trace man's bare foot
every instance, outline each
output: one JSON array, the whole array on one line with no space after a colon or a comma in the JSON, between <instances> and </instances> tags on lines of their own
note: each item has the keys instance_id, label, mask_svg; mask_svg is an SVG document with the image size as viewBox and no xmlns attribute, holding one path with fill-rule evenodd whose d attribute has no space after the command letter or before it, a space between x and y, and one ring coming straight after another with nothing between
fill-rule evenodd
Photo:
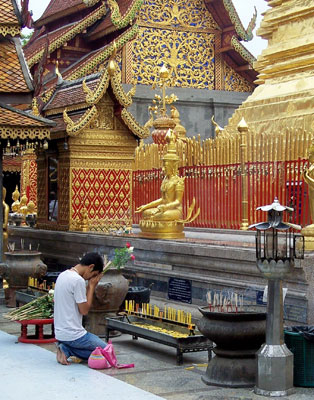
<instances>
[{"instance_id":1,"label":"man's bare foot","mask_svg":"<svg viewBox=\"0 0 314 400\"><path fill-rule=\"evenodd\" d=\"M70 365L70 364L67 360L66 355L63 353L59 347L57 347L57 359L58 363L59 363L63 365Z\"/></svg>"}]
</instances>

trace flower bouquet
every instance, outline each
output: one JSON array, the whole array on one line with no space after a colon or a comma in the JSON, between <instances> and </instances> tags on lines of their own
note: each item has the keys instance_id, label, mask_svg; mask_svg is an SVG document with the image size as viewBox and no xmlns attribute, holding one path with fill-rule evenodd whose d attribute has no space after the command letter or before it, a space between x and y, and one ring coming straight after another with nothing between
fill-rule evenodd
<instances>
[{"instance_id":1,"label":"flower bouquet","mask_svg":"<svg viewBox=\"0 0 314 400\"><path fill-rule=\"evenodd\" d=\"M130 243L127 242L125 247L121 248L117 248L114 250L114 254L112 260L109 261L105 266L102 273L105 274L112 266L119 270L126 265L128 261L133 260L135 260L135 257L133 253L134 247L132 247Z\"/></svg>"}]
</instances>

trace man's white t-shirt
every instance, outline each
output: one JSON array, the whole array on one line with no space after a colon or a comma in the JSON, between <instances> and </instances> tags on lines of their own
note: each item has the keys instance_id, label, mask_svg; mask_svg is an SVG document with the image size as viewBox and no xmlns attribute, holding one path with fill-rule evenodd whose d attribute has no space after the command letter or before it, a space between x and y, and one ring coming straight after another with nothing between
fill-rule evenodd
<instances>
[{"instance_id":1,"label":"man's white t-shirt","mask_svg":"<svg viewBox=\"0 0 314 400\"><path fill-rule=\"evenodd\" d=\"M64 341L72 341L78 339L88 332L82 327L82 314L80 314L77 303L83 303L87 301L85 280L75 271L71 270L67 270L62 272L57 279L54 291L54 316L55 336L57 340Z\"/></svg>"}]
</instances>

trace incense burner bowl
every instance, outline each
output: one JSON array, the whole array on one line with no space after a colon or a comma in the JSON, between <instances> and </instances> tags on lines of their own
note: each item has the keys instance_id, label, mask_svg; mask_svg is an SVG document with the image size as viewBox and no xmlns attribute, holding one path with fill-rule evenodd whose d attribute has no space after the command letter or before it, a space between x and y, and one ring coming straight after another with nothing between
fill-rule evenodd
<instances>
[{"instance_id":1,"label":"incense burner bowl","mask_svg":"<svg viewBox=\"0 0 314 400\"><path fill-rule=\"evenodd\" d=\"M8 283L9 287L6 291L6 305L9 307L16 307L15 295L15 291L19 289L25 289L28 285L28 277L41 278L47 273L47 266L40 260L41 252L25 250L17 250L19 251L5 252L6 261L1 268L0 274Z\"/></svg>"},{"instance_id":2,"label":"incense burner bowl","mask_svg":"<svg viewBox=\"0 0 314 400\"><path fill-rule=\"evenodd\" d=\"M203 307L198 309L203 315L197 325L200 332L206 337L216 344L213 350L216 356L209 362L206 372L202 379L205 383L209 385L229 387L253 387L255 384L257 368L257 363L255 355L265 340L266 326L266 311L257 306L245 306L244 311L234 312L211 312L208 307Z\"/></svg>"}]
</instances>

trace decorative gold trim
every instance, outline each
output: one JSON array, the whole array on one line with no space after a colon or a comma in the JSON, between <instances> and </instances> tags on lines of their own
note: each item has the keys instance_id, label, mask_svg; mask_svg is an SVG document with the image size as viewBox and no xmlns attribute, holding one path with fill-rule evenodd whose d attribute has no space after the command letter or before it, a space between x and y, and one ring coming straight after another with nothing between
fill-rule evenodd
<instances>
[{"instance_id":1,"label":"decorative gold trim","mask_svg":"<svg viewBox=\"0 0 314 400\"><path fill-rule=\"evenodd\" d=\"M142 139L149 137L151 131L147 128L145 128L139 124L136 120L133 115L124 108L121 113L121 117L124 122L132 132L135 135Z\"/></svg>"},{"instance_id":2,"label":"decorative gold trim","mask_svg":"<svg viewBox=\"0 0 314 400\"><path fill-rule=\"evenodd\" d=\"M160 29L164 29L172 31L177 31L181 32L182 31L182 27L170 26L165 26L164 24L155 22L153 23L148 23L140 21L139 24L140 27L153 28ZM220 34L222 32L218 29L199 28L189 27L184 26L184 31L188 32L199 33Z\"/></svg>"},{"instance_id":3,"label":"decorative gold trim","mask_svg":"<svg viewBox=\"0 0 314 400\"><path fill-rule=\"evenodd\" d=\"M106 168L111 169L132 169L133 161L134 160L115 160L113 159L107 160L103 158L101 159L92 159L94 160L86 159L71 159L71 168L87 168L102 169Z\"/></svg>"},{"instance_id":4,"label":"decorative gold trim","mask_svg":"<svg viewBox=\"0 0 314 400\"><path fill-rule=\"evenodd\" d=\"M51 42L49 46L48 53L50 54L54 51L62 46L67 42L74 38L77 34L82 32L85 29L99 20L103 16L107 14L107 8L103 2L98 8L81 21L77 23L65 33ZM45 49L39 50L35 55L28 59L28 64L30 68L35 64L40 61L44 53Z\"/></svg>"},{"instance_id":5,"label":"decorative gold trim","mask_svg":"<svg viewBox=\"0 0 314 400\"><path fill-rule=\"evenodd\" d=\"M254 56L242 45L236 37L237 36L233 36L231 40L231 44L235 51L242 56L244 60L246 60L253 68L253 64L256 60Z\"/></svg>"},{"instance_id":6,"label":"decorative gold trim","mask_svg":"<svg viewBox=\"0 0 314 400\"><path fill-rule=\"evenodd\" d=\"M66 123L66 132L67 132L69 136L77 136L84 128L88 127L91 122L97 117L98 113L96 106L91 107L93 108L88 109L82 117L75 123L74 123L68 115L66 109L64 110L63 115L64 122Z\"/></svg>"},{"instance_id":7,"label":"decorative gold trim","mask_svg":"<svg viewBox=\"0 0 314 400\"><path fill-rule=\"evenodd\" d=\"M76 105L71 105L67 106L67 111L75 111L84 109L88 108L89 105L88 104L84 102L85 103L74 104ZM63 113L64 109L64 107L59 107L61 108L56 108L49 110L45 111L45 116L48 116L55 115Z\"/></svg>"},{"instance_id":8,"label":"decorative gold trim","mask_svg":"<svg viewBox=\"0 0 314 400\"><path fill-rule=\"evenodd\" d=\"M86 83L86 79L84 79L82 86L83 86L83 90L86 94L86 103L90 105L93 105L98 103L106 92L108 88L110 80L109 75L106 69L104 69L100 80L96 89L94 92L88 87Z\"/></svg>"},{"instance_id":9,"label":"decorative gold trim","mask_svg":"<svg viewBox=\"0 0 314 400\"><path fill-rule=\"evenodd\" d=\"M125 107L129 107L132 103L132 98L135 94L136 90L136 85L133 85L133 86L128 93L125 92L121 81L121 72L119 68L119 66L112 77L111 75L111 85L114 93L117 99L121 105Z\"/></svg>"},{"instance_id":10,"label":"decorative gold trim","mask_svg":"<svg viewBox=\"0 0 314 400\"><path fill-rule=\"evenodd\" d=\"M0 138L3 139L16 139L18 138L23 140L26 139L37 139L41 140L46 138L50 140L50 130L49 128L41 127L27 128L29 127L17 127L1 126L0 124Z\"/></svg>"},{"instance_id":11,"label":"decorative gold trim","mask_svg":"<svg viewBox=\"0 0 314 400\"><path fill-rule=\"evenodd\" d=\"M49 103L48 102L51 98L55 91L55 88L54 88L50 90L49 90L46 92L45 92L40 96L42 101L45 103Z\"/></svg>"},{"instance_id":12,"label":"decorative gold trim","mask_svg":"<svg viewBox=\"0 0 314 400\"><path fill-rule=\"evenodd\" d=\"M107 2L111 12L111 20L114 25L118 28L122 28L126 26L130 23L132 23L132 20L135 18L136 14L140 9L143 3L143 0L133 0L133 3L129 8L124 16L122 18L120 11L119 6L116 1L117 0L107 0Z\"/></svg>"},{"instance_id":13,"label":"decorative gold trim","mask_svg":"<svg viewBox=\"0 0 314 400\"><path fill-rule=\"evenodd\" d=\"M21 31L20 26L16 25L12 26L8 25L0 25L0 35L4 36L9 35L13 36L13 37L21 34Z\"/></svg>"},{"instance_id":14,"label":"decorative gold trim","mask_svg":"<svg viewBox=\"0 0 314 400\"><path fill-rule=\"evenodd\" d=\"M76 70L72 71L69 75L64 74L64 79L71 80L75 80L92 73L96 68L98 66L102 63L107 60L112 53L114 49L114 44L112 43L103 50L104 51L97 52L95 56L91 56L85 64L78 66ZM134 39L138 32L138 25L135 24L117 39L116 42L117 51L119 51L128 41Z\"/></svg>"}]
</instances>

